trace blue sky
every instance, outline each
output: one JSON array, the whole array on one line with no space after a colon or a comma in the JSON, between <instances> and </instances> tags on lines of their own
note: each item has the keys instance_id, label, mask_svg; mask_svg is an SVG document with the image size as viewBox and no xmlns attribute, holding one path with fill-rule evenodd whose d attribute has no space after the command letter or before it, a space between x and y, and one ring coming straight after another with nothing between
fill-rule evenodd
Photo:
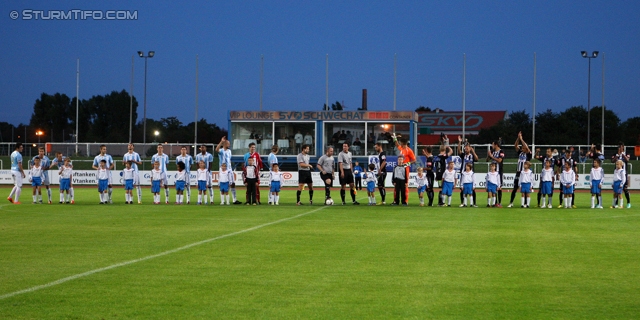
<instances>
[{"instance_id":1,"label":"blue sky","mask_svg":"<svg viewBox=\"0 0 640 320\"><path fill-rule=\"evenodd\" d=\"M466 110L531 110L533 94L533 54L537 53L537 110L561 111L571 106L587 104L587 60L580 57L580 50L597 50L606 54L605 104L623 119L640 115L640 25L637 21L640 1L192 1L181 4L171 1L117 1L101 2L3 1L0 5L0 26L3 44L0 48L0 85L4 102L1 120L16 124L29 122L35 100L42 92L76 94L76 58L80 59L80 98L86 99L92 96L130 88L131 58L139 50L156 52L156 56L148 61L147 116L155 119L176 116L185 124L194 120L196 54L199 58L199 117L226 127L228 110L259 110L260 57L264 54L264 110L320 110L325 101L325 56L329 55L329 102L344 101L349 111L361 107L361 89L368 89L369 110L392 110L394 54L397 54L397 110L413 110L421 105L459 111L462 105L462 85L463 53L467 56ZM28 10L136 10L138 19L126 21L102 20L37 20L11 19L10 12ZM602 100L602 59L592 59L592 105L600 105ZM144 60L135 56L134 94L140 103L139 115L142 119Z\"/></svg>"}]
</instances>

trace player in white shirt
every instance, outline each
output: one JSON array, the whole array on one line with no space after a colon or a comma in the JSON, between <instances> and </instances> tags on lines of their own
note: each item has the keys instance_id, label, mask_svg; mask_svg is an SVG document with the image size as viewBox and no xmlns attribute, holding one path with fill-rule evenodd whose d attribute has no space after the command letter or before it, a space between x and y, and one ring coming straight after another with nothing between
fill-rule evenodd
<instances>
[{"instance_id":1,"label":"player in white shirt","mask_svg":"<svg viewBox=\"0 0 640 320\"><path fill-rule=\"evenodd\" d=\"M132 204L133 196L132 192L134 185L135 170L132 167L132 161L125 161L125 167L122 172L124 182L125 196L125 204Z\"/></svg>"},{"instance_id":2,"label":"player in white shirt","mask_svg":"<svg viewBox=\"0 0 640 320\"><path fill-rule=\"evenodd\" d=\"M215 151L219 154L219 167L222 167L222 163L226 163L228 170L233 171L233 167L231 163L231 157L230 142L225 138L227 137L222 137L221 141L216 147ZM233 204L236 205L243 204L237 200L236 194L235 173L234 178L230 183L230 187L231 193L233 200Z\"/></svg>"},{"instance_id":3,"label":"player in white shirt","mask_svg":"<svg viewBox=\"0 0 640 320\"><path fill-rule=\"evenodd\" d=\"M488 172L485 178L488 198L487 201L487 207L496 207L496 202L497 190L501 189L501 181L500 172L496 171L497 165L496 163L490 163L490 172Z\"/></svg>"},{"instance_id":4,"label":"player in white shirt","mask_svg":"<svg viewBox=\"0 0 640 320\"><path fill-rule=\"evenodd\" d=\"M625 164L624 164L623 160L617 160L615 164L616 168L614 172L613 185L614 194L613 203L611 208L623 208L623 199L622 194L623 194L627 176L626 171L624 168ZM616 198L618 201L618 206L616 206Z\"/></svg>"},{"instance_id":5,"label":"player in white shirt","mask_svg":"<svg viewBox=\"0 0 640 320\"><path fill-rule=\"evenodd\" d=\"M519 185L521 192L521 208L529 208L530 204L530 194L535 191L532 186L533 178L533 173L531 169L530 170L531 165L530 161L526 161L523 166L524 168L520 174Z\"/></svg>"},{"instance_id":6,"label":"player in white shirt","mask_svg":"<svg viewBox=\"0 0 640 320\"><path fill-rule=\"evenodd\" d=\"M160 191L163 186L164 188L164 182L166 179L166 174L160 168L160 162L156 160L153 164L154 168L151 172L151 191L154 197L154 204L159 204L161 199L160 196Z\"/></svg>"},{"instance_id":7,"label":"player in white shirt","mask_svg":"<svg viewBox=\"0 0 640 320\"><path fill-rule=\"evenodd\" d=\"M198 161L198 168L196 172L196 176L198 193L198 200L197 204L199 205L203 204L207 204L207 200L206 191L207 181L209 174L209 172L206 168L204 161Z\"/></svg>"},{"instance_id":8,"label":"player in white shirt","mask_svg":"<svg viewBox=\"0 0 640 320\"><path fill-rule=\"evenodd\" d=\"M424 168L420 167L416 168L417 173L415 177L415 181L417 186L417 191L419 198L421 208L423 205L424 207L424 194L429 186L429 179L424 171Z\"/></svg>"},{"instance_id":9,"label":"player in white shirt","mask_svg":"<svg viewBox=\"0 0 640 320\"><path fill-rule=\"evenodd\" d=\"M141 204L142 190L140 185L139 170L138 165L141 165L142 163L140 155L134 151L134 144L129 142L128 147L128 152L124 154L123 159L123 163L131 162L131 167L133 168L134 172L133 184L137 192L137 196L138 204Z\"/></svg>"},{"instance_id":10,"label":"player in white shirt","mask_svg":"<svg viewBox=\"0 0 640 320\"><path fill-rule=\"evenodd\" d=\"M207 187L209 194L210 204L214 204L214 195L212 185L212 177L211 170L213 159L213 155L207 152L207 148L204 144L200 146L200 153L196 154L195 161L198 162L203 161L207 170L209 171L209 176L207 182Z\"/></svg>"},{"instance_id":11,"label":"player in white shirt","mask_svg":"<svg viewBox=\"0 0 640 320\"><path fill-rule=\"evenodd\" d=\"M14 182L14 186L7 200L12 203L16 204L20 204L19 199L21 192L22 184L22 180L26 177L22 165L22 157L21 152L23 151L23 147L21 141L16 143L15 151L11 154L10 158L11 164L11 172Z\"/></svg>"},{"instance_id":12,"label":"player in white shirt","mask_svg":"<svg viewBox=\"0 0 640 320\"><path fill-rule=\"evenodd\" d=\"M74 200L71 197L70 188L73 175L73 168L71 164L71 160L68 158L66 158L63 165L61 166L59 171L60 181L60 204L65 203L69 203L74 204ZM65 199L65 191L66 195L67 199Z\"/></svg>"},{"instance_id":13,"label":"player in white shirt","mask_svg":"<svg viewBox=\"0 0 640 320\"><path fill-rule=\"evenodd\" d=\"M98 182L98 190L100 197L100 204L104 204L111 203L110 197L108 193L109 189L109 183L110 171L107 166L107 159L102 159L99 163L99 167L97 167L97 175L96 175Z\"/></svg>"},{"instance_id":14,"label":"player in white shirt","mask_svg":"<svg viewBox=\"0 0 640 320\"><path fill-rule=\"evenodd\" d=\"M604 171L600 165L601 161L598 159L594 159L592 168L590 174L591 203L591 208L597 208L602 209L602 202L601 191L604 178ZM598 204L596 207L595 202L597 196L598 198Z\"/></svg>"},{"instance_id":15,"label":"player in white shirt","mask_svg":"<svg viewBox=\"0 0 640 320\"><path fill-rule=\"evenodd\" d=\"M552 203L553 187L555 174L553 165L551 160L547 159L545 162L545 168L543 168L540 175L541 181L539 192L541 196L542 203L541 208L545 208L545 205L549 202L547 208L552 209ZM545 195L547 198L545 201Z\"/></svg>"},{"instance_id":16,"label":"player in white shirt","mask_svg":"<svg viewBox=\"0 0 640 320\"><path fill-rule=\"evenodd\" d=\"M267 159L269 168L273 168L273 164L278 164L277 154L279 150L278 144L274 144L271 149L271 153L269 154ZM269 197L268 204L271 204L275 203L275 199L272 193L273 192L269 192Z\"/></svg>"},{"instance_id":17,"label":"player in white shirt","mask_svg":"<svg viewBox=\"0 0 640 320\"><path fill-rule=\"evenodd\" d=\"M59 169L63 169L61 168L66 165L64 161L68 158L63 156L61 152L57 152L55 153L55 157L51 162L51 167L55 166ZM74 192L73 183L72 179L70 179L68 191L68 195L70 198L70 203L68 200L67 203L73 204L74 202ZM69 161L69 165L72 170L73 166L73 165L72 161Z\"/></svg>"},{"instance_id":18,"label":"player in white shirt","mask_svg":"<svg viewBox=\"0 0 640 320\"><path fill-rule=\"evenodd\" d=\"M34 204L38 203L42 204L42 197L41 188L44 178L44 171L41 165L41 159L36 157L34 160L34 164L31 167L29 171L29 181L32 183L33 191L32 195Z\"/></svg>"},{"instance_id":19,"label":"player in white shirt","mask_svg":"<svg viewBox=\"0 0 640 320\"><path fill-rule=\"evenodd\" d=\"M573 190L575 183L576 177L575 173L572 168L571 162L566 162L565 167L560 176L560 182L562 187L564 206L564 208L571 208L571 200L573 197Z\"/></svg>"},{"instance_id":20,"label":"player in white shirt","mask_svg":"<svg viewBox=\"0 0 640 320\"><path fill-rule=\"evenodd\" d=\"M226 163L222 163L221 167L219 171L218 179L220 192L221 196L221 205L225 205L225 198L226 200L226 204L229 205L231 204L229 197L229 186L233 183L234 179L234 174L232 170L228 168Z\"/></svg>"},{"instance_id":21,"label":"player in white shirt","mask_svg":"<svg viewBox=\"0 0 640 320\"><path fill-rule=\"evenodd\" d=\"M273 205L279 205L279 195L281 187L284 183L283 173L279 171L279 166L277 162L271 166L272 170L270 172L270 195L272 195Z\"/></svg>"},{"instance_id":22,"label":"player in white shirt","mask_svg":"<svg viewBox=\"0 0 640 320\"><path fill-rule=\"evenodd\" d=\"M105 145L100 145L100 154L95 157L92 167L94 169L99 169L100 164L104 159L106 164L108 186L107 184L108 190L108 199L104 201L107 202L112 203L112 181L111 172L115 167L113 159L110 155L106 153L107 149Z\"/></svg>"},{"instance_id":23,"label":"player in white shirt","mask_svg":"<svg viewBox=\"0 0 640 320\"><path fill-rule=\"evenodd\" d=\"M175 183L176 193L176 204L180 205L183 204L184 192L186 187L187 175L186 167L184 162L177 162L177 168L178 170L175 177L176 179Z\"/></svg>"},{"instance_id":24,"label":"player in white shirt","mask_svg":"<svg viewBox=\"0 0 640 320\"><path fill-rule=\"evenodd\" d=\"M47 191L48 199L48 203L51 204L52 202L52 192L50 188L49 170L51 165L51 161L45 154L45 147L38 147L39 154L32 159L39 158L43 173L43 178L42 185L44 185Z\"/></svg>"},{"instance_id":25,"label":"player in white shirt","mask_svg":"<svg viewBox=\"0 0 640 320\"><path fill-rule=\"evenodd\" d=\"M369 170L368 171L364 173L365 177L365 182L367 190L367 192L369 200L369 205L376 206L375 192L377 177L376 165L374 163L370 163L368 168Z\"/></svg>"},{"instance_id":26,"label":"player in white shirt","mask_svg":"<svg viewBox=\"0 0 640 320\"><path fill-rule=\"evenodd\" d=\"M185 165L185 172L186 170L185 178L186 178L185 182L185 186L187 193L187 204L190 204L190 170L194 163L194 161L191 155L187 154L187 149L184 145L181 148L181 154L176 157L176 164L179 162L183 162Z\"/></svg>"},{"instance_id":27,"label":"player in white shirt","mask_svg":"<svg viewBox=\"0 0 640 320\"><path fill-rule=\"evenodd\" d=\"M449 162L447 170L444 171L443 176L443 188L442 190L444 207L445 206L451 207L451 201L453 189L457 181L457 173L455 170L455 163L453 162Z\"/></svg>"},{"instance_id":28,"label":"player in white shirt","mask_svg":"<svg viewBox=\"0 0 640 320\"><path fill-rule=\"evenodd\" d=\"M472 169L473 167L473 163L467 163L465 166L465 170L461 174L461 178L460 187L464 198L463 202L459 207L464 207L468 205L470 207L478 207L474 203L474 196L473 196L475 188L475 178L474 180L475 175Z\"/></svg>"},{"instance_id":29,"label":"player in white shirt","mask_svg":"<svg viewBox=\"0 0 640 320\"><path fill-rule=\"evenodd\" d=\"M169 156L163 153L163 145L158 143L157 149L157 153L151 157L151 163L153 164L157 161L159 164L159 168L162 173L164 173L162 184L164 186L165 194L165 204L169 204L169 192L168 179L166 174L167 170L167 166L169 162Z\"/></svg>"}]
</instances>

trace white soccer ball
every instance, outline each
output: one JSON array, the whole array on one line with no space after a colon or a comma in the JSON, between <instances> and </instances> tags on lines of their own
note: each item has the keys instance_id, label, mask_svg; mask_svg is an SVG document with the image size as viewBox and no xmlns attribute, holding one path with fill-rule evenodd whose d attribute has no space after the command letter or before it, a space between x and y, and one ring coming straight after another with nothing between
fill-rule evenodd
<instances>
[{"instance_id":1,"label":"white soccer ball","mask_svg":"<svg viewBox=\"0 0 640 320\"><path fill-rule=\"evenodd\" d=\"M332 198L328 198L327 200L326 198L325 204L328 205L333 205L334 203L333 199Z\"/></svg>"}]
</instances>

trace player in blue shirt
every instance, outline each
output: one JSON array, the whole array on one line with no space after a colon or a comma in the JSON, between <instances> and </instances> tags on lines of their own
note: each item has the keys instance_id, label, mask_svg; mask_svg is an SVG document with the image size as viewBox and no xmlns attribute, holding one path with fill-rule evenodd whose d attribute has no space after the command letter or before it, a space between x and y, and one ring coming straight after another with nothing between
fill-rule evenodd
<instances>
[{"instance_id":1,"label":"player in blue shirt","mask_svg":"<svg viewBox=\"0 0 640 320\"><path fill-rule=\"evenodd\" d=\"M108 179L108 202L112 204L112 181L111 170L114 170L115 167L113 159L110 155L106 153L107 149L105 145L100 145L100 154L95 157L92 167L93 169L98 170L100 166L100 162L105 159L106 164Z\"/></svg>"},{"instance_id":2,"label":"player in blue shirt","mask_svg":"<svg viewBox=\"0 0 640 320\"><path fill-rule=\"evenodd\" d=\"M11 172L14 182L14 186L7 200L15 204L20 204L19 199L21 192L22 184L22 180L26 177L22 165L22 157L21 152L23 151L23 147L21 142L16 143L15 151L11 154L10 158L11 162Z\"/></svg>"},{"instance_id":3,"label":"player in blue shirt","mask_svg":"<svg viewBox=\"0 0 640 320\"><path fill-rule=\"evenodd\" d=\"M124 154L123 159L123 163L131 162L131 168L134 169L134 176L133 183L137 190L137 194L138 204L141 204L141 200L142 192L140 184L139 173L138 165L141 165L142 163L141 159L138 153L134 151L134 144L129 142L128 147L128 152Z\"/></svg>"},{"instance_id":4,"label":"player in blue shirt","mask_svg":"<svg viewBox=\"0 0 640 320\"><path fill-rule=\"evenodd\" d=\"M159 170L163 173L162 184L165 190L165 203L169 205L169 189L167 175L167 166L169 162L169 156L163 153L163 145L159 143L157 147L157 153L151 157L151 162L152 166L156 161L159 163Z\"/></svg>"},{"instance_id":5,"label":"player in blue shirt","mask_svg":"<svg viewBox=\"0 0 640 320\"><path fill-rule=\"evenodd\" d=\"M56 167L59 169L63 168L65 165L65 161L68 157L63 156L61 152L55 152L55 157L51 162L50 168ZM74 192L73 183L72 179L70 179L69 184L68 195L70 198L71 203L74 203ZM72 161L69 161L69 166L73 169L73 165Z\"/></svg>"},{"instance_id":6,"label":"player in blue shirt","mask_svg":"<svg viewBox=\"0 0 640 320\"><path fill-rule=\"evenodd\" d=\"M231 162L231 158L232 154L230 148L230 142L225 138L227 137L222 137L221 141L216 147L215 151L219 154L219 167L222 167L222 163L226 163L228 170L233 170ZM243 204L237 200L236 193L236 188L235 181L231 181L230 186L233 200L233 204L236 205Z\"/></svg>"},{"instance_id":7,"label":"player in blue shirt","mask_svg":"<svg viewBox=\"0 0 640 320\"><path fill-rule=\"evenodd\" d=\"M51 204L52 202L51 197L52 193L50 187L50 180L48 171L49 171L51 164L50 160L45 154L45 147L38 147L39 154L32 159L35 163L36 158L40 159L40 164L43 174L43 178L42 185L44 185L47 191L48 199L48 203Z\"/></svg>"},{"instance_id":8,"label":"player in blue shirt","mask_svg":"<svg viewBox=\"0 0 640 320\"><path fill-rule=\"evenodd\" d=\"M207 152L207 148L204 144L200 146L200 153L196 154L196 158L195 160L198 164L201 160L205 163L205 167L208 172L207 183L207 188L209 192L210 204L214 204L214 195L212 185L212 177L211 170L213 159L213 155Z\"/></svg>"},{"instance_id":9,"label":"player in blue shirt","mask_svg":"<svg viewBox=\"0 0 640 320\"><path fill-rule=\"evenodd\" d=\"M185 167L185 185L187 193L187 204L190 204L190 170L194 163L193 159L191 155L187 154L187 150L186 146L182 146L181 149L181 154L176 157L176 164L180 162L183 162Z\"/></svg>"},{"instance_id":10,"label":"player in blue shirt","mask_svg":"<svg viewBox=\"0 0 640 320\"><path fill-rule=\"evenodd\" d=\"M273 168L273 164L278 164L277 154L279 150L279 146L276 144L274 144L271 149L271 153L268 156L268 164L269 168ZM269 199L268 204L274 204L276 203L275 196L272 192L269 192Z\"/></svg>"}]
</instances>

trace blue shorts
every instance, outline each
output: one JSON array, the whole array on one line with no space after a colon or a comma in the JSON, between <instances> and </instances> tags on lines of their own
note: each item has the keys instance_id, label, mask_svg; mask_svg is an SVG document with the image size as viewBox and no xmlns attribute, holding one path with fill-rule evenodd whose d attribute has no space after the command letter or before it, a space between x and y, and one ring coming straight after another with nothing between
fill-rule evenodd
<instances>
[{"instance_id":1,"label":"blue shorts","mask_svg":"<svg viewBox=\"0 0 640 320\"><path fill-rule=\"evenodd\" d=\"M472 195L473 193L473 183L467 183L463 184L463 195Z\"/></svg>"},{"instance_id":2,"label":"blue shorts","mask_svg":"<svg viewBox=\"0 0 640 320\"><path fill-rule=\"evenodd\" d=\"M175 184L176 191L184 191L185 187L185 181L179 180L181 181L176 181Z\"/></svg>"},{"instance_id":3,"label":"blue shorts","mask_svg":"<svg viewBox=\"0 0 640 320\"><path fill-rule=\"evenodd\" d=\"M451 196L453 191L454 183L452 182L444 181L443 183L442 190L442 194L444 195Z\"/></svg>"},{"instance_id":4,"label":"blue shorts","mask_svg":"<svg viewBox=\"0 0 640 320\"><path fill-rule=\"evenodd\" d=\"M564 195L573 194L573 185L569 187L565 186L567 185L562 185L562 191Z\"/></svg>"},{"instance_id":5,"label":"blue shorts","mask_svg":"<svg viewBox=\"0 0 640 320\"><path fill-rule=\"evenodd\" d=\"M487 185L487 192L489 193L496 194L497 192L497 185L490 182L488 182Z\"/></svg>"},{"instance_id":6,"label":"blue shorts","mask_svg":"<svg viewBox=\"0 0 640 320\"><path fill-rule=\"evenodd\" d=\"M151 188L152 193L159 193L160 191L160 180L153 180L151 184L152 187Z\"/></svg>"},{"instance_id":7,"label":"blue shorts","mask_svg":"<svg viewBox=\"0 0 640 320\"><path fill-rule=\"evenodd\" d=\"M219 189L221 193L225 193L229 192L229 182L221 182L219 185Z\"/></svg>"},{"instance_id":8,"label":"blue shorts","mask_svg":"<svg viewBox=\"0 0 640 320\"><path fill-rule=\"evenodd\" d=\"M104 179L106 180L99 180L98 183L98 189L99 193L103 193L104 191L108 190L108 179Z\"/></svg>"},{"instance_id":9,"label":"blue shorts","mask_svg":"<svg viewBox=\"0 0 640 320\"><path fill-rule=\"evenodd\" d=\"M417 189L418 194L424 193L426 190L426 185L422 186L418 186Z\"/></svg>"},{"instance_id":10,"label":"blue shorts","mask_svg":"<svg viewBox=\"0 0 640 320\"><path fill-rule=\"evenodd\" d=\"M32 180L32 186L34 187L41 186L42 184L42 179L39 177L33 177Z\"/></svg>"},{"instance_id":11,"label":"blue shorts","mask_svg":"<svg viewBox=\"0 0 640 320\"><path fill-rule=\"evenodd\" d=\"M620 183L623 181L619 180L613 182L613 190L615 194L619 194L623 193L623 185Z\"/></svg>"},{"instance_id":12,"label":"blue shorts","mask_svg":"<svg viewBox=\"0 0 640 320\"><path fill-rule=\"evenodd\" d=\"M551 181L543 181L541 182L540 193L543 195L551 195L553 192L553 182Z\"/></svg>"},{"instance_id":13,"label":"blue shorts","mask_svg":"<svg viewBox=\"0 0 640 320\"><path fill-rule=\"evenodd\" d=\"M527 193L525 194L531 193L531 183L522 183L520 187L521 189L521 193Z\"/></svg>"},{"instance_id":14,"label":"blue shorts","mask_svg":"<svg viewBox=\"0 0 640 320\"><path fill-rule=\"evenodd\" d=\"M60 179L60 191L68 191L70 188L70 179L66 178L68 179Z\"/></svg>"},{"instance_id":15,"label":"blue shorts","mask_svg":"<svg viewBox=\"0 0 640 320\"><path fill-rule=\"evenodd\" d=\"M133 190L133 179L129 180L125 180L125 190Z\"/></svg>"},{"instance_id":16,"label":"blue shorts","mask_svg":"<svg viewBox=\"0 0 640 320\"><path fill-rule=\"evenodd\" d=\"M367 183L367 191L370 192L375 192L376 182L374 181L370 181L368 182Z\"/></svg>"},{"instance_id":17,"label":"blue shorts","mask_svg":"<svg viewBox=\"0 0 640 320\"><path fill-rule=\"evenodd\" d=\"M198 180L198 191L206 191L207 187L207 181L205 180Z\"/></svg>"},{"instance_id":18,"label":"blue shorts","mask_svg":"<svg viewBox=\"0 0 640 320\"><path fill-rule=\"evenodd\" d=\"M601 193L601 189L600 186L601 180L592 180L591 189L591 193L594 194L599 194Z\"/></svg>"},{"instance_id":19,"label":"blue shorts","mask_svg":"<svg viewBox=\"0 0 640 320\"><path fill-rule=\"evenodd\" d=\"M280 185L280 181L271 181L270 192L280 192L281 187Z\"/></svg>"}]
</instances>

